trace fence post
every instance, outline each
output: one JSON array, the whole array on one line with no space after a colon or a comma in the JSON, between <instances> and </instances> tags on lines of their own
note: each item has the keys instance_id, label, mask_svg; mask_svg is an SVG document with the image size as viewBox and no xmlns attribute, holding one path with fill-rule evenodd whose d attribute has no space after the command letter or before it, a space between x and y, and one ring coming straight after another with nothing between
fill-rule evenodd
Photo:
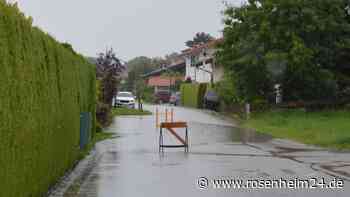
<instances>
[{"instance_id":1,"label":"fence post","mask_svg":"<svg viewBox=\"0 0 350 197\"><path fill-rule=\"evenodd\" d=\"M168 109L166 107L165 114L165 122L168 122Z\"/></svg>"},{"instance_id":2,"label":"fence post","mask_svg":"<svg viewBox=\"0 0 350 197\"><path fill-rule=\"evenodd\" d=\"M79 146L80 144L80 149L84 149L89 143L91 138L91 120L92 122L91 113L89 112L83 112L81 113L80 114L80 139Z\"/></svg>"},{"instance_id":3,"label":"fence post","mask_svg":"<svg viewBox=\"0 0 350 197\"><path fill-rule=\"evenodd\" d=\"M175 109L171 108L171 122L174 122L174 110Z\"/></svg>"},{"instance_id":4,"label":"fence post","mask_svg":"<svg viewBox=\"0 0 350 197\"><path fill-rule=\"evenodd\" d=\"M250 118L250 114L251 108L250 103L246 103L245 107L246 115L246 119L249 120Z\"/></svg>"},{"instance_id":5,"label":"fence post","mask_svg":"<svg viewBox=\"0 0 350 197\"><path fill-rule=\"evenodd\" d=\"M160 127L159 126L159 112L157 107L156 109L156 128Z\"/></svg>"}]
</instances>

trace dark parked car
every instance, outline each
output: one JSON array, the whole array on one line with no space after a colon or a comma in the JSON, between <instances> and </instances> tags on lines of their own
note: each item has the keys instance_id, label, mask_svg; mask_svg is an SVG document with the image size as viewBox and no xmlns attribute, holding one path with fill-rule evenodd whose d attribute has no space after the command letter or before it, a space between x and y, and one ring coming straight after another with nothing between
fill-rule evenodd
<instances>
[{"instance_id":1,"label":"dark parked car","mask_svg":"<svg viewBox=\"0 0 350 197\"><path fill-rule=\"evenodd\" d=\"M204 107L208 109L214 110L218 110L219 104L220 104L219 97L214 91L210 91L210 90L205 94L204 101Z\"/></svg>"},{"instance_id":2,"label":"dark parked car","mask_svg":"<svg viewBox=\"0 0 350 197\"><path fill-rule=\"evenodd\" d=\"M172 104L176 106L180 105L181 95L181 93L179 92L175 92L177 93L172 93L170 99L170 104Z\"/></svg>"},{"instance_id":3,"label":"dark parked car","mask_svg":"<svg viewBox=\"0 0 350 197\"><path fill-rule=\"evenodd\" d=\"M169 91L159 91L155 93L155 103L160 103L158 104L165 103L169 103L170 99L170 95L171 96Z\"/></svg>"}]
</instances>

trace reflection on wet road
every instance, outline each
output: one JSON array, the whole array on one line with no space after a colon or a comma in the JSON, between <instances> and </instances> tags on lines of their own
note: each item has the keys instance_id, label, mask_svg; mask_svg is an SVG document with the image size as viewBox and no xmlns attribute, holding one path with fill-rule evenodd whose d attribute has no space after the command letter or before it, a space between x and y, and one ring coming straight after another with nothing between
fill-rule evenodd
<instances>
[{"instance_id":1,"label":"reflection on wet road","mask_svg":"<svg viewBox=\"0 0 350 197\"><path fill-rule=\"evenodd\" d=\"M155 129L154 116L136 117L118 117L108 131L117 133L122 137L98 143L96 150L96 161L91 171L81 186L79 197L113 197L117 196L124 197L151 196L157 197L165 196L169 197L174 196L273 196L349 196L350 192L348 188L350 159L350 153L336 153L283 140L273 139L271 137L254 132L236 128L231 122L209 113L197 110L179 108L175 108L176 114L175 119L189 122L190 140L190 153L186 154L182 149L166 149L164 154L160 155L158 151L158 130ZM199 189L197 183L198 177L206 177L211 180L216 178L253 179L264 179L283 178L287 179L316 177L330 179L338 175L345 180L345 189L331 190L323 189L305 190L278 189L262 190L253 190L215 189L211 188L204 190ZM171 136L165 136L166 143L177 143ZM154 110L154 106L147 106L150 110Z\"/></svg>"}]
</instances>

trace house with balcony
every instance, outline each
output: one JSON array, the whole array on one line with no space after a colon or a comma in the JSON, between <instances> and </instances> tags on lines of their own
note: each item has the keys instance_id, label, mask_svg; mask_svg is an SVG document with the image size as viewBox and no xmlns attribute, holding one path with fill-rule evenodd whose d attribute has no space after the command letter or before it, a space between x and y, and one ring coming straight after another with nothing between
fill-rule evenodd
<instances>
[{"instance_id":1,"label":"house with balcony","mask_svg":"<svg viewBox=\"0 0 350 197\"><path fill-rule=\"evenodd\" d=\"M221 80L224 74L224 70L222 66L216 64L215 58L216 46L222 39L217 39L205 44L195 46L191 48L182 51L181 55L184 59L186 66L186 71L185 78L190 79L194 82L201 83L215 83Z\"/></svg>"},{"instance_id":2,"label":"house with balcony","mask_svg":"<svg viewBox=\"0 0 350 197\"><path fill-rule=\"evenodd\" d=\"M224 72L223 67L217 64L215 60L216 46L222 39L217 39L205 44L197 45L191 48L182 51L182 53L178 56L174 62L167 66L164 66L149 73L144 74L142 77L146 79L147 86L154 87L155 92L159 91L163 91L170 90L170 87L175 85L176 81L180 80L182 81L190 79L194 83L215 83L221 80L223 76ZM170 72L169 71L173 72L180 73L180 76L174 77L168 76L164 73Z\"/></svg>"}]
</instances>

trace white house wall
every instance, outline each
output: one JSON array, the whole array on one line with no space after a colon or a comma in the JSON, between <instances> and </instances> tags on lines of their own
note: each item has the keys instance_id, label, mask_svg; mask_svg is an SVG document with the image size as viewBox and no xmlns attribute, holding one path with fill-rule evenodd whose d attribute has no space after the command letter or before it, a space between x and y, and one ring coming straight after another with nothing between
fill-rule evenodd
<instances>
[{"instance_id":1,"label":"white house wall","mask_svg":"<svg viewBox=\"0 0 350 197\"><path fill-rule=\"evenodd\" d=\"M187 58L185 59L186 65L186 77L184 78L188 79L186 78L191 78L191 80L195 80L195 72L194 67L191 66L191 62L190 58L185 57Z\"/></svg>"},{"instance_id":2,"label":"white house wall","mask_svg":"<svg viewBox=\"0 0 350 197\"><path fill-rule=\"evenodd\" d=\"M196 69L196 81L200 83L210 83L211 81L211 74L202 70L198 69ZM213 68L212 70L212 64L206 64L201 67L201 68L210 72L212 72Z\"/></svg>"},{"instance_id":3,"label":"white house wall","mask_svg":"<svg viewBox=\"0 0 350 197\"><path fill-rule=\"evenodd\" d=\"M193 66L191 66L191 59L190 57L186 57L186 78L190 77L193 81L200 83L210 83L211 81L211 74L207 72L197 68ZM198 61L203 62L206 60L214 57L215 50L213 49L208 49L205 51L207 55L205 57L202 52L198 58ZM223 70L221 67L217 67L214 71L214 82L217 82L221 80L223 75ZM210 62L210 64L204 64L201 68L208 71L213 72L213 66Z\"/></svg>"}]
</instances>

